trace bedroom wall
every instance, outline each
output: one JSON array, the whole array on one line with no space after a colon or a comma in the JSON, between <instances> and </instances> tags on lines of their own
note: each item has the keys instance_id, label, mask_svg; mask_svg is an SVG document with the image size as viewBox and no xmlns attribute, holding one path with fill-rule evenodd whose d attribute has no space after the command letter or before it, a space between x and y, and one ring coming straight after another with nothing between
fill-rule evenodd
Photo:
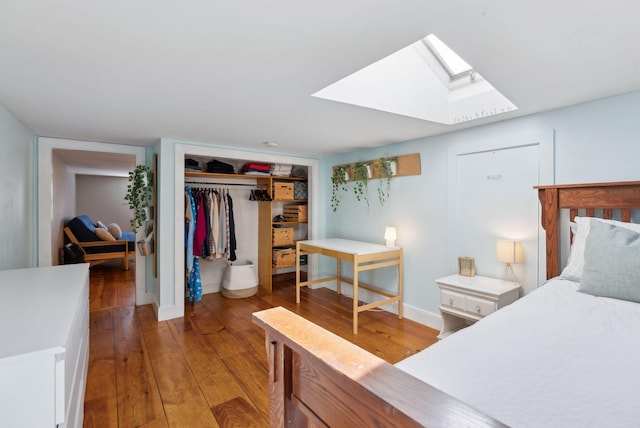
<instances>
[{"instance_id":1,"label":"bedroom wall","mask_svg":"<svg viewBox=\"0 0 640 428\"><path fill-rule=\"evenodd\" d=\"M128 177L115 177L111 176L76 174L76 215L82 214L86 214L95 221L101 220L104 224L114 223L118 224L123 231L131 231L132 227L130 221L133 216L124 198L127 191Z\"/></svg>"},{"instance_id":2,"label":"bedroom wall","mask_svg":"<svg viewBox=\"0 0 640 428\"><path fill-rule=\"evenodd\" d=\"M63 229L67 222L76 215L76 176L54 150L51 157L52 163L52 200L55 202L51 204L51 242L56 244L51 244L51 265L58 265L63 263L63 259L60 253L64 245L64 233Z\"/></svg>"},{"instance_id":3,"label":"bedroom wall","mask_svg":"<svg viewBox=\"0 0 640 428\"><path fill-rule=\"evenodd\" d=\"M0 147L2 147L2 156L0 156L0 216L4 225L0 230L0 240L3 244L0 248L0 270L35 266L36 262L35 224L33 179L34 139L34 134L17 120L4 106L0 105Z\"/></svg>"},{"instance_id":4,"label":"bedroom wall","mask_svg":"<svg viewBox=\"0 0 640 428\"><path fill-rule=\"evenodd\" d=\"M322 164L325 216L324 228L326 237L338 236L382 243L385 225L395 225L398 229L398 245L405 249L405 297L407 316L432 325L438 322L438 294L434 279L455 272L455 251L449 247L455 225L451 223L450 200L453 196L449 171L451 156L460 147L496 141L514 145L535 140L551 144L554 167L549 176L558 183L639 180L640 144L636 143L640 130L640 122L636 118L640 103L640 91L457 132L324 158ZM355 203L352 194L345 195L337 213L333 212L329 202L331 187L330 177L332 165L417 152L421 155L422 175L393 179L391 196L384 208L377 207L375 180L370 183L369 195L373 203L368 214L364 205ZM549 166L543 163L540 168Z\"/></svg>"}]
</instances>

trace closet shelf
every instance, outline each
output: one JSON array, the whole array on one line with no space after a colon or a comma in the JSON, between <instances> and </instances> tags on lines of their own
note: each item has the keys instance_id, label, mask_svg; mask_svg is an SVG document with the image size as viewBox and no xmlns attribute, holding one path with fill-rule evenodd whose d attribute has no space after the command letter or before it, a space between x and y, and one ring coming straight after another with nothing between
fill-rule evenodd
<instances>
[{"instance_id":1,"label":"closet shelf","mask_svg":"<svg viewBox=\"0 0 640 428\"><path fill-rule=\"evenodd\" d=\"M301 222L295 221L286 221L284 222L274 222L271 224L276 225L291 225L302 224L306 224L309 222L305 221Z\"/></svg>"},{"instance_id":2,"label":"closet shelf","mask_svg":"<svg viewBox=\"0 0 640 428\"><path fill-rule=\"evenodd\" d=\"M258 175L250 174L235 174L213 173L193 171L185 171L185 177L198 178L217 178L240 179L265 179L275 181L307 181L307 177L297 177L275 176Z\"/></svg>"}]
</instances>

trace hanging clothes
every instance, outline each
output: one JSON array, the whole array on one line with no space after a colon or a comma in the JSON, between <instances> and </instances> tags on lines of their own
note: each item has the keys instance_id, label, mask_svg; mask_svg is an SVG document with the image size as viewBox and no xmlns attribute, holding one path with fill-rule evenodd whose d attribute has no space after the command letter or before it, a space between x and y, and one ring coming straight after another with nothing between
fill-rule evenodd
<instances>
[{"instance_id":1,"label":"hanging clothes","mask_svg":"<svg viewBox=\"0 0 640 428\"><path fill-rule=\"evenodd\" d=\"M228 220L227 211L227 206L225 192L221 190L220 194L219 217L219 237L217 251L217 257L220 258L224 257L226 253L227 243L227 218Z\"/></svg>"},{"instance_id":2,"label":"hanging clothes","mask_svg":"<svg viewBox=\"0 0 640 428\"><path fill-rule=\"evenodd\" d=\"M189 293L189 300L193 302L197 302L201 300L202 296L202 287L199 260L197 257L194 257L193 264L193 268L190 273L188 282L189 286L188 295Z\"/></svg>"},{"instance_id":3,"label":"hanging clothes","mask_svg":"<svg viewBox=\"0 0 640 428\"><path fill-rule=\"evenodd\" d=\"M207 225L208 234L205 243L208 253L206 260L211 261L215 260L217 251L216 244L216 238L218 233L216 221L217 213L217 205L215 191L209 190L206 195L207 208L209 215L209 221Z\"/></svg>"},{"instance_id":4,"label":"hanging clothes","mask_svg":"<svg viewBox=\"0 0 640 428\"><path fill-rule=\"evenodd\" d=\"M194 256L201 257L203 256L203 245L206 239L206 218L202 192L197 191L196 196L196 207L197 211L196 218L195 233L193 247L193 252Z\"/></svg>"},{"instance_id":5,"label":"hanging clothes","mask_svg":"<svg viewBox=\"0 0 640 428\"><path fill-rule=\"evenodd\" d=\"M229 255L228 259L231 261L235 261L237 259L236 254L236 246L235 225L233 207L233 202L231 197L227 192L227 198L229 213Z\"/></svg>"},{"instance_id":6,"label":"hanging clothes","mask_svg":"<svg viewBox=\"0 0 640 428\"><path fill-rule=\"evenodd\" d=\"M187 199L187 204L185 216L186 220L186 238L185 242L186 250L186 267L187 275L191 273L193 266L193 244L196 224L196 210L195 201L193 197L191 188L187 187L185 191Z\"/></svg>"},{"instance_id":7,"label":"hanging clothes","mask_svg":"<svg viewBox=\"0 0 640 428\"><path fill-rule=\"evenodd\" d=\"M233 201L227 189L218 191L197 189L186 187L185 192L187 203L185 231L185 241L187 249L187 274L191 274L194 258L199 257L210 261L224 257L231 261L236 261L237 242L235 232L236 228L233 207Z\"/></svg>"}]
</instances>

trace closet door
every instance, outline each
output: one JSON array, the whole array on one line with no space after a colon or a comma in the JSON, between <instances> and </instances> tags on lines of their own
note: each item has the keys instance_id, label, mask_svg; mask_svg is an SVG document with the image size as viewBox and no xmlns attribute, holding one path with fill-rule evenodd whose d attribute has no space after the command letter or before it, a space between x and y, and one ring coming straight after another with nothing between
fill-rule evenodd
<instances>
[{"instance_id":1,"label":"closet door","mask_svg":"<svg viewBox=\"0 0 640 428\"><path fill-rule=\"evenodd\" d=\"M538 282L538 201L536 192L532 187L538 184L539 145L530 145L459 155L456 162L457 176L455 230L458 256L467 256L475 258L477 274L500 278L504 275L505 265L496 260L496 240L502 238L522 241L524 252L524 262L513 266L516 274L526 290L532 290Z\"/></svg>"}]
</instances>

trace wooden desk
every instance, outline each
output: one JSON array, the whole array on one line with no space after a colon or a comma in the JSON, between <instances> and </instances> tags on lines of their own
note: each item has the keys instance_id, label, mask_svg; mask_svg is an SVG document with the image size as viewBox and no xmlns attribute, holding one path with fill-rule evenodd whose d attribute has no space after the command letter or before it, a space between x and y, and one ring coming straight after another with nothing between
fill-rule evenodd
<instances>
[{"instance_id":1,"label":"wooden desk","mask_svg":"<svg viewBox=\"0 0 640 428\"><path fill-rule=\"evenodd\" d=\"M383 245L342 239L324 239L320 240L297 241L296 246L296 303L300 303L300 287L336 280L337 293L341 295L341 285L343 281L353 286L353 333L358 334L358 313L376 307L391 303L398 302L398 318L401 319L403 315L402 297L403 293L403 260L401 248L389 248ZM331 277L300 281L300 256L307 254L318 254L336 258L336 275ZM364 271L397 265L398 273L397 293L390 292L359 281L359 273ZM386 297L386 299L371 303L359 305L358 296L359 287ZM353 279L343 278L341 272L341 260L353 263Z\"/></svg>"}]
</instances>

